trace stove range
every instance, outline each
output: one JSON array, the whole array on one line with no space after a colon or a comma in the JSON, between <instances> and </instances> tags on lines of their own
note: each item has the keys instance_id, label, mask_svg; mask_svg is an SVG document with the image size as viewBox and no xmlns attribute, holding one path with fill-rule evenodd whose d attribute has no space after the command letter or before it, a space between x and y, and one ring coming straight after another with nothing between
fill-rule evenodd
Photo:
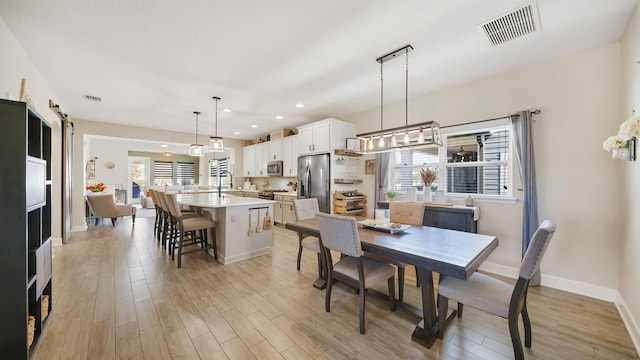
<instances>
[{"instance_id":1,"label":"stove range","mask_svg":"<svg viewBox=\"0 0 640 360\"><path fill-rule=\"evenodd\" d=\"M274 200L274 193L281 192L289 192L288 190L280 189L276 190L263 190L259 191L258 196L260 199Z\"/></svg>"}]
</instances>

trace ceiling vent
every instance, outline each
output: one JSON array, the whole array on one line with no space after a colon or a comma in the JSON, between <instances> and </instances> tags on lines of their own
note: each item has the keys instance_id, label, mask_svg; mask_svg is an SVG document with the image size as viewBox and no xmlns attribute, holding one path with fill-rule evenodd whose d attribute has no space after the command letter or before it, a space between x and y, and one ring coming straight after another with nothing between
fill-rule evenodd
<instances>
[{"instance_id":1,"label":"ceiling vent","mask_svg":"<svg viewBox=\"0 0 640 360\"><path fill-rule=\"evenodd\" d=\"M479 28L487 37L492 46L495 46L510 41L525 35L536 32L540 30L540 24L537 6L535 1L518 9L479 25Z\"/></svg>"},{"instance_id":2,"label":"ceiling vent","mask_svg":"<svg viewBox=\"0 0 640 360\"><path fill-rule=\"evenodd\" d=\"M100 97L96 96L88 95L84 95L83 97L88 100L93 101L100 102L102 101Z\"/></svg>"}]
</instances>

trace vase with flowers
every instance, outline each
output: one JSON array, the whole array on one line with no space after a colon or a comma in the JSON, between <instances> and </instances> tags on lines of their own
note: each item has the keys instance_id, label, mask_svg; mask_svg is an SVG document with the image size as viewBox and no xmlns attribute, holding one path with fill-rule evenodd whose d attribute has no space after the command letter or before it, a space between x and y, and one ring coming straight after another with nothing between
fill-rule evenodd
<instances>
[{"instance_id":1,"label":"vase with flowers","mask_svg":"<svg viewBox=\"0 0 640 360\"><path fill-rule=\"evenodd\" d=\"M428 167L426 168L422 168L419 172L425 187L424 194L424 202L429 202L429 203L433 202L432 187L437 179L438 169L437 167Z\"/></svg>"},{"instance_id":2,"label":"vase with flowers","mask_svg":"<svg viewBox=\"0 0 640 360\"><path fill-rule=\"evenodd\" d=\"M630 148L630 144L635 147L635 140L640 134L640 116L633 116L620 125L618 134L608 137L603 144L603 148L607 151L611 151L613 159L622 159L624 160L634 158L636 156L630 156L631 149Z\"/></svg>"},{"instance_id":3,"label":"vase with flowers","mask_svg":"<svg viewBox=\"0 0 640 360\"><path fill-rule=\"evenodd\" d=\"M105 184L101 182L98 183L93 185L88 185L86 186L86 190L94 193L103 192L106 188Z\"/></svg>"}]
</instances>

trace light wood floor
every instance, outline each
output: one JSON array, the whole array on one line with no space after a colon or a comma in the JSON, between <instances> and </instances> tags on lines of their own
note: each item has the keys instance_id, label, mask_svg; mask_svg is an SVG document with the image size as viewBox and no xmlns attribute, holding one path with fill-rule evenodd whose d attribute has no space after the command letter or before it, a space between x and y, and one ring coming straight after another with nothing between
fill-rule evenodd
<instances>
[{"instance_id":1,"label":"light wood floor","mask_svg":"<svg viewBox=\"0 0 640 360\"><path fill-rule=\"evenodd\" d=\"M390 312L386 300L368 296L366 306L366 335L358 332L357 294L338 284L333 293L331 313L324 312L324 291L315 290L311 285L316 276L316 257L308 252L303 253L302 270L296 272L297 236L287 230L276 228L272 254L225 266L201 253L185 255L182 270L177 268L157 244L152 235L152 218L139 218L133 228L129 220L119 220L116 228L107 223L83 233L73 233L72 243L54 248L53 311L34 352L34 359L349 359L508 359L513 357L506 321L466 307L464 317L454 319L447 328L444 340L427 349L410 341L416 319L404 311ZM525 350L526 359L639 359L614 305L552 289L541 287L530 289L528 302L533 325L533 347ZM405 297L408 303L418 304L420 299L413 272L409 269Z\"/></svg>"}]
</instances>

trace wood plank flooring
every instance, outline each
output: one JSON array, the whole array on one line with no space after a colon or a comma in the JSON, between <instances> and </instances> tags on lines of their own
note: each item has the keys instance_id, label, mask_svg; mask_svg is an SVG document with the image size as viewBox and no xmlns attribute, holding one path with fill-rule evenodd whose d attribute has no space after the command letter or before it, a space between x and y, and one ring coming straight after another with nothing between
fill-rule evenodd
<instances>
[{"instance_id":1,"label":"wood plank flooring","mask_svg":"<svg viewBox=\"0 0 640 360\"><path fill-rule=\"evenodd\" d=\"M411 341L416 318L404 311L390 312L387 300L369 295L366 304L366 335L359 334L357 294L340 284L332 294L331 313L324 312L324 292L311 287L317 275L316 255L307 251L303 252L301 272L296 271L297 235L277 226L272 254L225 266L213 260L213 256L197 253L183 256L183 268L178 269L153 238L151 218L139 218L133 228L130 220L119 220L115 228L106 222L100 226L81 233L74 233L71 243L54 248L53 309L44 332L33 353L33 359L397 359L508 359L514 357L505 320L466 307L464 317L454 319L446 329L444 340L427 349ZM539 286L529 291L529 308L533 329L533 347L525 350L526 359L639 359L614 304ZM408 268L405 289L405 302L417 305L421 302L413 271Z\"/></svg>"}]
</instances>

